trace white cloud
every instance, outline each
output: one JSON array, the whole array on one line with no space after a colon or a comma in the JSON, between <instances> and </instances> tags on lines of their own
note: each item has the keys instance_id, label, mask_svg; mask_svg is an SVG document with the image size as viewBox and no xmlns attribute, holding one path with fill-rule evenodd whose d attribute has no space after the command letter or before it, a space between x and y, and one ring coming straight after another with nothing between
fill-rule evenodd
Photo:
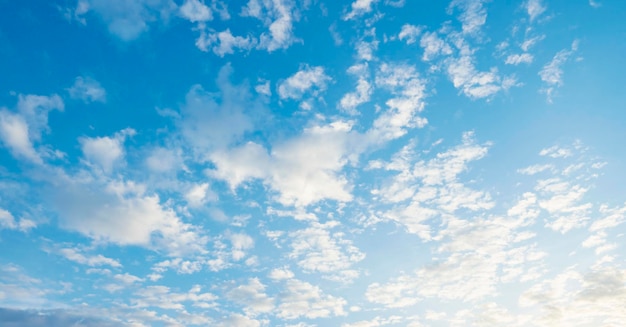
<instances>
[{"instance_id":1,"label":"white cloud","mask_svg":"<svg viewBox=\"0 0 626 327\"><path fill-rule=\"evenodd\" d=\"M573 53L578 49L578 41L574 41L570 49L565 49L558 52L549 63L546 64L539 73L540 78L544 82L545 86L541 91L546 94L548 102L552 102L553 94L554 96L555 89L563 85L563 70L561 66L565 64Z\"/></svg>"},{"instance_id":2,"label":"white cloud","mask_svg":"<svg viewBox=\"0 0 626 327\"><path fill-rule=\"evenodd\" d=\"M198 231L196 227L183 222L171 208L162 204L158 195L146 193L146 186L130 181L121 181L105 179L95 179L95 176L86 176L80 175L75 177L69 176L57 176L55 182L65 186L61 189L50 189L48 195L53 207L58 213L59 223L62 228L78 232L98 242L141 246L149 249L162 250L171 255L185 255L191 253L205 252L204 247L207 241Z\"/></svg>"},{"instance_id":3,"label":"white cloud","mask_svg":"<svg viewBox=\"0 0 626 327\"><path fill-rule=\"evenodd\" d=\"M29 137L29 127L22 117L3 109L0 112L0 136L5 146L9 148L15 157L24 158L35 163L42 163L42 160L37 152L34 148L30 138Z\"/></svg>"},{"instance_id":4,"label":"white cloud","mask_svg":"<svg viewBox=\"0 0 626 327\"><path fill-rule=\"evenodd\" d=\"M124 41L130 41L136 39L144 32L148 30L151 23L161 20L167 20L169 16L177 7L175 3L171 0L79 0L75 12L76 18L86 23L86 19L82 16L91 11L96 13L105 24L107 24L109 32Z\"/></svg>"},{"instance_id":5,"label":"white cloud","mask_svg":"<svg viewBox=\"0 0 626 327\"><path fill-rule=\"evenodd\" d=\"M533 59L533 55L532 55L528 53L524 53L520 54L512 54L508 56L505 60L505 63L508 64L513 65L517 65L523 63L528 63L526 64L532 63Z\"/></svg>"},{"instance_id":6,"label":"white cloud","mask_svg":"<svg viewBox=\"0 0 626 327\"><path fill-rule=\"evenodd\" d=\"M221 327L262 327L261 323L257 320L244 316L240 314L231 314L228 318L223 320L218 326Z\"/></svg>"},{"instance_id":7,"label":"white cloud","mask_svg":"<svg viewBox=\"0 0 626 327\"><path fill-rule=\"evenodd\" d=\"M210 188L208 183L203 183L199 184L194 184L184 195L185 199L190 207L195 208L203 206L207 201L213 201L217 200L217 195Z\"/></svg>"},{"instance_id":8,"label":"white cloud","mask_svg":"<svg viewBox=\"0 0 626 327\"><path fill-rule=\"evenodd\" d=\"M350 240L345 239L345 234L341 232L331 232L333 228L339 225L337 222L329 222L322 224L313 221L307 228L288 233L292 240L290 246L292 250L288 257L297 260L298 265L306 272L318 272L326 275L329 279L347 282L359 276L358 272L350 269L352 265L364 259L366 255L354 246Z\"/></svg>"},{"instance_id":9,"label":"white cloud","mask_svg":"<svg viewBox=\"0 0 626 327\"><path fill-rule=\"evenodd\" d=\"M59 250L59 254L69 260L85 265L92 267L99 266L105 266L105 265L118 268L123 266L117 260L109 258L99 254L97 255L86 255L82 253L75 249L69 248L63 248Z\"/></svg>"},{"instance_id":10,"label":"white cloud","mask_svg":"<svg viewBox=\"0 0 626 327\"><path fill-rule=\"evenodd\" d=\"M379 0L355 0L351 5L351 10L343 16L343 20L348 20L357 18L363 15L372 11L372 5L376 4Z\"/></svg>"},{"instance_id":11,"label":"white cloud","mask_svg":"<svg viewBox=\"0 0 626 327\"><path fill-rule=\"evenodd\" d=\"M276 309L276 315L281 318L289 320L305 318L311 319L345 315L344 307L347 303L345 299L324 294L320 288L309 283L296 279L289 279L285 281L284 288L281 293L276 299L279 303Z\"/></svg>"},{"instance_id":12,"label":"white cloud","mask_svg":"<svg viewBox=\"0 0 626 327\"><path fill-rule=\"evenodd\" d=\"M450 4L448 9L451 13L452 9L459 8L461 9L461 13L458 18L460 22L461 20L463 33L472 35L478 33L481 27L486 23L487 15L487 11L483 6L484 0L453 0Z\"/></svg>"},{"instance_id":13,"label":"white cloud","mask_svg":"<svg viewBox=\"0 0 626 327\"><path fill-rule=\"evenodd\" d=\"M199 22L204 22L212 20L213 18L211 9L202 1L198 0L186 0L184 4L179 8L182 17L194 23Z\"/></svg>"},{"instance_id":14,"label":"white cloud","mask_svg":"<svg viewBox=\"0 0 626 327\"><path fill-rule=\"evenodd\" d=\"M202 30L201 34L196 41L196 46L203 51L207 51L210 49L217 55L221 57L227 54L232 54L237 50L248 50L254 47L257 41L249 36L244 37L240 36L234 36L229 29L225 30L217 33Z\"/></svg>"},{"instance_id":15,"label":"white cloud","mask_svg":"<svg viewBox=\"0 0 626 327\"><path fill-rule=\"evenodd\" d=\"M527 0L524 4L524 6L529 16L530 21L532 22L546 10L546 7L543 5L541 0Z\"/></svg>"},{"instance_id":16,"label":"white cloud","mask_svg":"<svg viewBox=\"0 0 626 327\"><path fill-rule=\"evenodd\" d=\"M270 81L268 80L261 83L256 86L255 85L255 90L257 93L262 94L267 96L271 96L272 92L271 93Z\"/></svg>"},{"instance_id":17,"label":"white cloud","mask_svg":"<svg viewBox=\"0 0 626 327\"><path fill-rule=\"evenodd\" d=\"M183 164L181 156L181 151L178 149L170 149L162 147L156 147L150 151L150 153L146 159L145 162L148 168L153 172L160 173L164 173L174 171L183 167Z\"/></svg>"},{"instance_id":18,"label":"white cloud","mask_svg":"<svg viewBox=\"0 0 626 327\"><path fill-rule=\"evenodd\" d=\"M452 50L450 46L443 40L438 36L436 32L427 32L422 35L420 41L420 45L424 50L422 60L426 61L430 61L440 54L448 55L452 54Z\"/></svg>"},{"instance_id":19,"label":"white cloud","mask_svg":"<svg viewBox=\"0 0 626 327\"><path fill-rule=\"evenodd\" d=\"M48 122L48 115L50 111L55 110L63 111L64 104L61 98L56 94L51 96L25 95L18 95L17 113L11 112L5 109L0 109L0 137L5 146L9 148L14 156L39 164L43 163L42 154L37 151L34 147L34 142L41 141L42 133L49 131Z\"/></svg>"},{"instance_id":20,"label":"white cloud","mask_svg":"<svg viewBox=\"0 0 626 327\"><path fill-rule=\"evenodd\" d=\"M233 85L229 80L232 70L231 65L225 65L218 74L217 84L219 91L217 96L216 93L207 91L200 85L194 85L186 95L184 104L181 108L180 117L177 122L186 141L193 147L196 154L202 159L206 159L207 152L217 149L225 148L238 139L253 126L251 119L246 113L260 106L252 99L247 85Z\"/></svg>"},{"instance_id":21,"label":"white cloud","mask_svg":"<svg viewBox=\"0 0 626 327\"><path fill-rule=\"evenodd\" d=\"M480 72L476 70L472 58L468 56L461 56L460 58L450 59L447 71L448 74L455 87L459 89L467 96L475 99L489 97L500 91L508 86L505 79L504 82L497 73L497 69L493 68L487 72Z\"/></svg>"},{"instance_id":22,"label":"white cloud","mask_svg":"<svg viewBox=\"0 0 626 327\"><path fill-rule=\"evenodd\" d=\"M426 222L437 217L449 215L461 209L476 211L490 209L494 205L489 193L468 189L459 179L459 175L468 169L468 164L485 156L490 145L489 143L483 145L477 144L472 132L468 132L463 135L463 143L448 150L427 161L417 159L411 143L394 155L391 162L373 165L391 171L397 171L398 175L392 175L380 188L376 188L371 191L374 196L387 203L399 203L394 207L385 209L377 215L403 225L409 233L414 233L424 240L428 240L432 238L430 227Z\"/></svg>"},{"instance_id":23,"label":"white cloud","mask_svg":"<svg viewBox=\"0 0 626 327\"><path fill-rule=\"evenodd\" d=\"M79 138L81 149L86 160L90 163L97 166L106 173L111 173L117 164L123 161L125 154L123 143L127 137L135 135L136 133L133 129L127 128L117 133L112 137L105 136L92 138L86 137Z\"/></svg>"},{"instance_id":24,"label":"white cloud","mask_svg":"<svg viewBox=\"0 0 626 327\"><path fill-rule=\"evenodd\" d=\"M522 169L518 169L518 172L522 174L529 175L533 175L546 171L550 171L554 169L554 166L550 164L544 164L542 165L538 164L536 165L532 165L528 167Z\"/></svg>"},{"instance_id":25,"label":"white cloud","mask_svg":"<svg viewBox=\"0 0 626 327\"><path fill-rule=\"evenodd\" d=\"M311 92L313 97L326 90L328 82L332 79L325 74L324 68L318 66L314 67L304 66L297 72L282 82L278 86L278 93L281 99L293 99L298 100L302 98L307 92Z\"/></svg>"},{"instance_id":26,"label":"white cloud","mask_svg":"<svg viewBox=\"0 0 626 327\"><path fill-rule=\"evenodd\" d=\"M77 76L74 83L68 90L71 97L75 99L80 99L86 103L95 102L106 102L106 90L101 86L99 82L94 79L87 77Z\"/></svg>"},{"instance_id":27,"label":"white cloud","mask_svg":"<svg viewBox=\"0 0 626 327\"><path fill-rule=\"evenodd\" d=\"M243 306L244 306L244 312L249 315L254 316L263 313L268 313L274 309L274 299L269 297L265 292L266 286L262 284L258 278L250 278L247 285L240 285L226 293L226 298Z\"/></svg>"},{"instance_id":28,"label":"white cloud","mask_svg":"<svg viewBox=\"0 0 626 327\"><path fill-rule=\"evenodd\" d=\"M351 135L352 124L342 121L338 121L327 125L315 126L305 129L300 136L274 145L270 154L259 144L250 142L242 146L226 151L215 152L210 156L217 168L209 172L211 176L227 181L234 191L241 183L255 179L261 179L274 190L279 192L278 201L285 205L305 206L324 199L330 199L340 201L350 201L352 197L348 180L339 173L352 158Z\"/></svg>"},{"instance_id":29,"label":"white cloud","mask_svg":"<svg viewBox=\"0 0 626 327\"><path fill-rule=\"evenodd\" d=\"M269 53L279 49L285 49L298 40L293 34L293 22L296 18L293 13L294 9L294 5L291 1L283 0L262 1L258 0L249 0L248 4L242 9L242 16L247 16L259 19L268 29L270 33L262 33L259 38L258 48L267 50Z\"/></svg>"},{"instance_id":30,"label":"white cloud","mask_svg":"<svg viewBox=\"0 0 626 327\"><path fill-rule=\"evenodd\" d=\"M385 103L388 108L380 116L376 118L371 129L368 132L367 137L372 143L385 142L402 136L407 133L407 128L420 128L426 125L427 120L417 115L423 111L425 105L424 100L425 96L425 80L421 79L415 67L401 64L395 65L386 63L381 65L376 77L376 84L381 87L389 90L394 97L390 98Z\"/></svg>"},{"instance_id":31,"label":"white cloud","mask_svg":"<svg viewBox=\"0 0 626 327\"><path fill-rule=\"evenodd\" d=\"M417 41L417 37L421 34L422 30L422 28L420 27L408 24L406 24L402 26L401 31L398 35L398 39L402 41L406 39L406 43L408 44L412 44L416 42Z\"/></svg>"},{"instance_id":32,"label":"white cloud","mask_svg":"<svg viewBox=\"0 0 626 327\"><path fill-rule=\"evenodd\" d=\"M0 229L9 229L13 230L16 229L25 232L29 231L31 229L37 227L34 221L28 219L22 218L18 221L16 221L13 215L8 211L4 209L0 208Z\"/></svg>"},{"instance_id":33,"label":"white cloud","mask_svg":"<svg viewBox=\"0 0 626 327\"><path fill-rule=\"evenodd\" d=\"M373 90L373 88L368 80L369 76L368 65L367 63L352 65L347 71L349 73L358 77L357 87L355 91L345 94L341 99L339 103L339 107L351 114L356 114L355 109L358 106L369 101Z\"/></svg>"},{"instance_id":34,"label":"white cloud","mask_svg":"<svg viewBox=\"0 0 626 327\"><path fill-rule=\"evenodd\" d=\"M572 150L568 148L562 147L556 145L548 148L545 148L540 151L539 155L543 156L547 156L553 158L567 158L572 156L573 154Z\"/></svg>"},{"instance_id":35,"label":"white cloud","mask_svg":"<svg viewBox=\"0 0 626 327\"><path fill-rule=\"evenodd\" d=\"M197 307L202 308L211 308L216 306L215 301L219 298L215 295L208 292L202 292L202 287L199 285L195 285L187 292L180 293L174 292L168 287L159 285L148 286L135 292L136 297L131 300L136 307L143 308L159 308L169 310L185 311L185 303L188 302Z\"/></svg>"}]
</instances>

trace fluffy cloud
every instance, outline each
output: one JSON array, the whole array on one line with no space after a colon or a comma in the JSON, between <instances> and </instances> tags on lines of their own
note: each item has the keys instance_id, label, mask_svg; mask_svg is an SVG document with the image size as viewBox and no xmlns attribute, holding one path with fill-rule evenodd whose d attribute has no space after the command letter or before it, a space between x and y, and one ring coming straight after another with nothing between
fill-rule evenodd
<instances>
[{"instance_id":1,"label":"fluffy cloud","mask_svg":"<svg viewBox=\"0 0 626 327\"><path fill-rule=\"evenodd\" d=\"M186 0L184 4L180 6L179 10L182 17L194 23L199 22L204 22L212 20L213 18L211 9L202 2L198 0Z\"/></svg>"},{"instance_id":2,"label":"fluffy cloud","mask_svg":"<svg viewBox=\"0 0 626 327\"><path fill-rule=\"evenodd\" d=\"M304 66L303 68L279 84L278 89L278 93L281 99L292 99L299 100L308 92L312 92L312 96L316 96L321 92L326 91L327 83L332 79L326 75L323 67L314 67Z\"/></svg>"},{"instance_id":3,"label":"fluffy cloud","mask_svg":"<svg viewBox=\"0 0 626 327\"><path fill-rule=\"evenodd\" d=\"M49 131L48 122L48 115L51 110L58 110L63 111L64 104L61 98L56 94L51 96L25 95L19 95L17 107L17 112L11 112L4 108L0 109L0 137L5 146L10 149L14 156L39 164L43 163L42 154L34 148L34 142L41 142L42 133Z\"/></svg>"},{"instance_id":4,"label":"fluffy cloud","mask_svg":"<svg viewBox=\"0 0 626 327\"><path fill-rule=\"evenodd\" d=\"M127 128L117 133L112 137L105 136L92 138L86 137L81 137L79 140L83 154L88 163L94 165L106 173L111 173L116 164L117 164L124 159L125 153L123 143L127 137L135 135L136 133L133 129Z\"/></svg>"},{"instance_id":5,"label":"fluffy cloud","mask_svg":"<svg viewBox=\"0 0 626 327\"><path fill-rule=\"evenodd\" d=\"M305 206L326 199L341 201L350 201L352 197L348 180L339 173L350 159L354 159L350 150L352 125L346 122L338 121L327 125L315 126L305 129L300 136L275 145L270 153L258 144L250 142L240 147L224 151L219 151L212 154L210 159L216 164L216 169L210 172L211 176L227 181L233 190L242 183L254 179L261 179L279 193L277 200L286 205Z\"/></svg>"},{"instance_id":6,"label":"fluffy cloud","mask_svg":"<svg viewBox=\"0 0 626 327\"><path fill-rule=\"evenodd\" d=\"M95 102L106 102L106 90L102 87L98 81L89 77L84 77L80 76L75 79L73 86L67 89L71 97L75 99L80 99L86 103Z\"/></svg>"},{"instance_id":7,"label":"fluffy cloud","mask_svg":"<svg viewBox=\"0 0 626 327\"><path fill-rule=\"evenodd\" d=\"M351 10L343 16L343 20L348 20L357 18L363 15L372 11L372 5L376 4L379 0L355 0L351 5Z\"/></svg>"},{"instance_id":8,"label":"fluffy cloud","mask_svg":"<svg viewBox=\"0 0 626 327\"><path fill-rule=\"evenodd\" d=\"M293 23L296 19L294 16L294 5L291 1L281 0L264 1L256 0L249 0L248 4L242 9L242 15L257 18L268 28L269 33L262 33L259 38L258 48L267 50L269 53L279 49L286 49L298 39L293 34Z\"/></svg>"}]
</instances>

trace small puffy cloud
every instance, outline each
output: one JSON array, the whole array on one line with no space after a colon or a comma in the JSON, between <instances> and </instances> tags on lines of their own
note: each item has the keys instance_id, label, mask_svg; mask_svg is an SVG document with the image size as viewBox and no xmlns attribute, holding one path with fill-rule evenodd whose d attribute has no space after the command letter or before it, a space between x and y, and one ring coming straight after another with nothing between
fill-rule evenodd
<instances>
[{"instance_id":1,"label":"small puffy cloud","mask_svg":"<svg viewBox=\"0 0 626 327\"><path fill-rule=\"evenodd\" d=\"M372 6L380 0L355 0L351 5L350 11L343 16L343 20L348 20L355 19L363 15L372 11Z\"/></svg>"},{"instance_id":2,"label":"small puffy cloud","mask_svg":"<svg viewBox=\"0 0 626 327\"><path fill-rule=\"evenodd\" d=\"M426 88L425 81L420 76L414 66L399 64L392 64L384 63L380 68L376 77L376 84L381 87L390 91L393 96L385 102L387 109L381 113L374 121L372 127L365 137L373 143L383 142L398 138L404 135L408 132L408 128L420 128L426 125L427 120L419 115L423 110L425 105L424 101Z\"/></svg>"},{"instance_id":3,"label":"small puffy cloud","mask_svg":"<svg viewBox=\"0 0 626 327\"><path fill-rule=\"evenodd\" d=\"M526 63L527 64L532 63L533 59L533 55L532 55L528 53L523 53L521 54L512 54L508 56L505 60L505 63L511 65L517 65L522 63Z\"/></svg>"},{"instance_id":4,"label":"small puffy cloud","mask_svg":"<svg viewBox=\"0 0 626 327\"><path fill-rule=\"evenodd\" d=\"M180 14L182 17L194 23L199 22L204 22L212 20L213 18L211 9L202 1L198 0L186 0L184 4L179 8Z\"/></svg>"},{"instance_id":5,"label":"small puffy cloud","mask_svg":"<svg viewBox=\"0 0 626 327\"><path fill-rule=\"evenodd\" d=\"M470 98L475 99L490 97L498 92L511 86L511 81L508 79L502 79L497 73L497 69L493 68L489 71L481 72L476 70L472 58L468 56L462 56L459 58L450 59L447 72L455 87L461 90L464 94Z\"/></svg>"},{"instance_id":6,"label":"small puffy cloud","mask_svg":"<svg viewBox=\"0 0 626 327\"><path fill-rule=\"evenodd\" d=\"M12 214L8 211L4 209L0 208L0 230L5 229L15 230L19 230L23 232L27 232L28 231L36 226L35 222L28 219L21 218L18 222Z\"/></svg>"},{"instance_id":7,"label":"small puffy cloud","mask_svg":"<svg viewBox=\"0 0 626 327\"><path fill-rule=\"evenodd\" d=\"M402 26L401 31L398 35L398 39L402 41L402 40L406 40L407 45L408 44L412 44L416 42L417 41L417 37L421 34L422 30L422 28L420 27L408 24L406 24Z\"/></svg>"},{"instance_id":8,"label":"small puffy cloud","mask_svg":"<svg viewBox=\"0 0 626 327\"><path fill-rule=\"evenodd\" d=\"M234 36L229 29L225 30L217 33L213 32L202 31L201 34L196 41L196 45L200 50L205 51L212 50L217 55L221 57L225 56L227 54L232 54L240 50L248 50L254 47L257 41L249 36L244 37L240 36Z\"/></svg>"},{"instance_id":9,"label":"small puffy cloud","mask_svg":"<svg viewBox=\"0 0 626 327\"><path fill-rule=\"evenodd\" d=\"M267 50L269 53L279 49L286 49L298 39L293 34L293 23L297 18L294 14L294 3L286 0L263 1L257 0L249 0L248 4L242 9L242 16L254 17L260 20L268 29L268 33L262 33L259 38L258 48Z\"/></svg>"},{"instance_id":10,"label":"small puffy cloud","mask_svg":"<svg viewBox=\"0 0 626 327\"><path fill-rule=\"evenodd\" d=\"M314 96L326 90L327 84L331 79L330 77L325 74L324 68L318 66L314 67L304 66L297 72L278 85L278 93L281 99L293 99L298 100L302 98L307 92L311 92L313 96Z\"/></svg>"},{"instance_id":11,"label":"small puffy cloud","mask_svg":"<svg viewBox=\"0 0 626 327\"><path fill-rule=\"evenodd\" d=\"M288 235L293 239L291 245L292 251L289 255L290 258L297 260L298 265L305 271L310 272L318 272L326 275L325 277L332 280L339 280L347 282L359 276L359 272L350 269L352 265L364 259L366 255L354 246L350 240L344 239L345 235L340 232L331 232L332 229L338 225L338 223L329 222L324 224L313 222L309 227L292 232Z\"/></svg>"},{"instance_id":12,"label":"small puffy cloud","mask_svg":"<svg viewBox=\"0 0 626 327\"><path fill-rule=\"evenodd\" d=\"M90 137L81 137L79 140L84 157L89 163L95 165L101 169L106 173L111 173L116 165L124 159L125 153L123 143L128 136L132 136L136 133L133 129L127 128L117 133L111 137L106 136L102 137L88 138Z\"/></svg>"},{"instance_id":13,"label":"small puffy cloud","mask_svg":"<svg viewBox=\"0 0 626 327\"><path fill-rule=\"evenodd\" d=\"M462 23L462 30L464 34L475 34L479 32L481 27L486 23L487 16L487 12L483 5L487 0L455 0L450 3L449 8L450 13L453 9L457 8L461 10L458 20Z\"/></svg>"},{"instance_id":14,"label":"small puffy cloud","mask_svg":"<svg viewBox=\"0 0 626 327\"><path fill-rule=\"evenodd\" d=\"M185 199L190 207L194 208L202 206L209 201L214 201L217 199L217 195L211 190L208 183L204 183L198 184L192 186L184 195Z\"/></svg>"},{"instance_id":15,"label":"small puffy cloud","mask_svg":"<svg viewBox=\"0 0 626 327\"><path fill-rule=\"evenodd\" d=\"M420 42L420 46L425 50L422 56L422 60L429 61L441 54L446 55L452 54L452 48L442 39L438 36L436 32L427 32L422 35Z\"/></svg>"},{"instance_id":16,"label":"small puffy cloud","mask_svg":"<svg viewBox=\"0 0 626 327\"><path fill-rule=\"evenodd\" d=\"M524 7L527 12L528 15L531 22L532 22L544 12L545 12L546 8L542 3L542 0L528 0L524 3Z\"/></svg>"},{"instance_id":17,"label":"small puffy cloud","mask_svg":"<svg viewBox=\"0 0 626 327\"><path fill-rule=\"evenodd\" d=\"M16 113L3 108L0 111L0 138L2 142L12 153L15 157L39 164L43 163L42 155L34 148L34 143L41 141L42 134L49 131L48 122L48 115L50 111L55 110L63 111L64 104L61 98L57 94L50 96L28 95L19 95Z\"/></svg>"},{"instance_id":18,"label":"small puffy cloud","mask_svg":"<svg viewBox=\"0 0 626 327\"><path fill-rule=\"evenodd\" d=\"M271 96L272 92L271 93L270 81L263 81L265 82L261 83L256 86L255 87L255 91L260 94L266 95L267 96Z\"/></svg>"},{"instance_id":19,"label":"small puffy cloud","mask_svg":"<svg viewBox=\"0 0 626 327\"><path fill-rule=\"evenodd\" d=\"M10 149L14 156L36 163L42 163L42 160L33 145L29 136L29 129L28 125L22 117L3 109L0 112L0 136L2 139L4 145Z\"/></svg>"},{"instance_id":20,"label":"small puffy cloud","mask_svg":"<svg viewBox=\"0 0 626 327\"><path fill-rule=\"evenodd\" d=\"M106 93L105 89L101 86L99 82L92 78L79 76L80 77L76 77L74 84L68 90L70 97L84 101L85 103L96 102L106 102Z\"/></svg>"}]
</instances>

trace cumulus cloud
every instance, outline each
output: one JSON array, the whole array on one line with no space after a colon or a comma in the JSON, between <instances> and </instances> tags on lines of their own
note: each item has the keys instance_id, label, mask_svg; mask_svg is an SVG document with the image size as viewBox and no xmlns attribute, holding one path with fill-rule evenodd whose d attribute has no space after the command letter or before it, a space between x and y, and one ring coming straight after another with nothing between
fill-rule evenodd
<instances>
[{"instance_id":1,"label":"cumulus cloud","mask_svg":"<svg viewBox=\"0 0 626 327\"><path fill-rule=\"evenodd\" d=\"M325 91L328 83L331 79L325 72L323 67L315 66L317 67L304 66L297 72L282 82L278 86L278 93L281 99L293 99L298 100L302 98L306 93L311 92L312 96L316 96L321 92Z\"/></svg>"},{"instance_id":2,"label":"cumulus cloud","mask_svg":"<svg viewBox=\"0 0 626 327\"><path fill-rule=\"evenodd\" d=\"M278 193L277 200L283 204L288 205L305 206L326 199L341 201L349 201L353 198L350 192L351 187L348 181L340 172L350 159L352 155L350 146L352 141L351 124L343 121L338 121L327 125L315 126L305 129L300 136L274 145L270 153L259 144L250 142L242 146L225 151L214 152L211 156L211 160L216 165L216 169L210 172L211 176L227 181L233 190L242 183L256 179L260 179Z\"/></svg>"},{"instance_id":3,"label":"cumulus cloud","mask_svg":"<svg viewBox=\"0 0 626 327\"><path fill-rule=\"evenodd\" d=\"M182 17L190 21L195 23L200 22L204 22L209 21L213 19L212 11L205 3L198 0L186 0L183 5L180 6L179 10Z\"/></svg>"},{"instance_id":4,"label":"cumulus cloud","mask_svg":"<svg viewBox=\"0 0 626 327\"><path fill-rule=\"evenodd\" d=\"M135 130L128 128L115 134L111 137L106 136L102 137L88 138L90 137L81 137L79 140L83 154L88 163L94 165L106 173L111 173L116 165L124 159L125 153L123 144L126 138L136 134Z\"/></svg>"},{"instance_id":5,"label":"cumulus cloud","mask_svg":"<svg viewBox=\"0 0 626 327\"><path fill-rule=\"evenodd\" d=\"M55 183L60 183L64 185L62 190L51 190L48 196L58 214L60 225L65 229L78 232L99 242L123 245L135 245L157 250L163 250L172 255L183 255L191 253L205 251L203 247L207 240L197 230L194 226L183 222L172 208L162 204L159 195L147 193L145 185L129 181L121 181L110 179L84 178L88 176L68 176L63 175L55 177Z\"/></svg>"},{"instance_id":6,"label":"cumulus cloud","mask_svg":"<svg viewBox=\"0 0 626 327\"><path fill-rule=\"evenodd\" d=\"M80 99L86 103L95 102L106 102L106 90L102 87L98 81L89 77L77 76L74 83L68 90L71 97L75 99Z\"/></svg>"},{"instance_id":7,"label":"cumulus cloud","mask_svg":"<svg viewBox=\"0 0 626 327\"><path fill-rule=\"evenodd\" d=\"M16 220L12 214L8 211L4 209L0 208L0 230L2 229L19 230L23 232L26 232L33 228L37 226L35 222L31 220L23 218Z\"/></svg>"},{"instance_id":8,"label":"cumulus cloud","mask_svg":"<svg viewBox=\"0 0 626 327\"><path fill-rule=\"evenodd\" d=\"M39 164L43 163L42 153L34 148L34 143L41 141L43 133L49 132L48 121L48 116L51 111L56 110L63 111L64 104L61 98L56 94L51 96L27 95L19 95L17 107L17 112L10 111L4 108L0 108L0 138L5 146L10 150L15 157Z\"/></svg>"},{"instance_id":9,"label":"cumulus cloud","mask_svg":"<svg viewBox=\"0 0 626 327\"><path fill-rule=\"evenodd\" d=\"M256 0L249 0L248 4L242 9L242 15L256 18L262 22L268 28L268 32L262 33L259 37L259 42L257 47L272 52L281 49L285 49L298 40L293 33L293 23L296 18L294 15L294 5L291 1L283 0L264 1Z\"/></svg>"},{"instance_id":10,"label":"cumulus cloud","mask_svg":"<svg viewBox=\"0 0 626 327\"><path fill-rule=\"evenodd\" d=\"M453 0L449 6L449 13L454 9L460 9L461 13L458 18L462 25L462 29L463 33L471 35L478 33L481 27L486 23L487 17L487 12L483 5L487 1L483 0Z\"/></svg>"},{"instance_id":11,"label":"cumulus cloud","mask_svg":"<svg viewBox=\"0 0 626 327\"><path fill-rule=\"evenodd\" d=\"M378 0L355 0L351 5L350 11L346 13L343 17L344 20L349 20L357 18L363 15L372 11L372 6L378 2Z\"/></svg>"},{"instance_id":12,"label":"cumulus cloud","mask_svg":"<svg viewBox=\"0 0 626 327\"><path fill-rule=\"evenodd\" d=\"M422 30L420 27L408 24L406 24L402 26L401 31L398 35L398 39L402 41L402 40L406 40L407 45L408 44L412 44L416 42L417 41L417 37L421 34Z\"/></svg>"}]
</instances>

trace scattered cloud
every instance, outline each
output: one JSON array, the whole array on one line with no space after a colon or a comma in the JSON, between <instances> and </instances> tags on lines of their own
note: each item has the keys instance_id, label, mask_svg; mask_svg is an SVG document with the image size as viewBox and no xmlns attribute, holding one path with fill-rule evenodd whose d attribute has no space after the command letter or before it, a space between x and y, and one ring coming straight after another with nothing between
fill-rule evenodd
<instances>
[{"instance_id":1,"label":"scattered cloud","mask_svg":"<svg viewBox=\"0 0 626 327\"><path fill-rule=\"evenodd\" d=\"M80 99L86 103L95 102L106 102L106 93L105 89L101 86L99 82L94 79L87 77L77 76L74 83L68 90L71 97L75 99Z\"/></svg>"}]
</instances>

